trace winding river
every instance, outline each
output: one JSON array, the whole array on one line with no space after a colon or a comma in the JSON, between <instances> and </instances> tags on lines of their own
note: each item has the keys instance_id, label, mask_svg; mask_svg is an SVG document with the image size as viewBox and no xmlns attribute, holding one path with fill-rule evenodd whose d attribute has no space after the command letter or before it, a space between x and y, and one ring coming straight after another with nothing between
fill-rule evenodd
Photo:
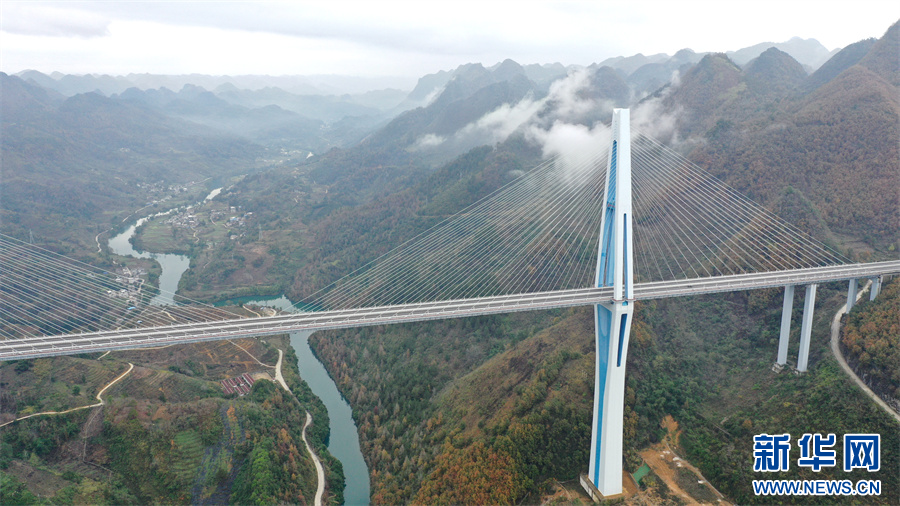
<instances>
[{"instance_id":1,"label":"winding river","mask_svg":"<svg viewBox=\"0 0 900 506\"><path fill-rule=\"evenodd\" d=\"M329 414L330 434L328 445L329 452L342 463L345 477L344 502L348 505L369 505L370 485L368 469L361 452L357 427L352 417L351 407L346 399L342 396L325 368L315 355L307 342L312 331L290 333L290 342L298 357L298 367L301 376L307 383L314 394L321 399ZM248 304L271 307L287 311L297 311L286 297L282 296L278 298L241 298L237 302Z\"/></svg>"},{"instance_id":2,"label":"winding river","mask_svg":"<svg viewBox=\"0 0 900 506\"><path fill-rule=\"evenodd\" d=\"M130 241L136 229L149 219L170 213L171 211L160 213L140 219L122 233L110 239L108 243L110 252L124 256L131 256L137 258L151 258L157 261L162 269L159 280L160 291L149 303L155 305L170 305L174 303L173 296L177 290L180 279L183 274L189 267L190 261L189 257L183 255L146 252L135 250Z\"/></svg>"},{"instance_id":3,"label":"winding river","mask_svg":"<svg viewBox=\"0 0 900 506\"><path fill-rule=\"evenodd\" d=\"M314 394L322 400L329 414L330 424L329 452L342 463L345 477L344 502L348 505L369 505L370 486L368 469L361 453L358 433L349 403L342 396L321 362L317 359L308 343L310 332L290 333L290 342L297 354L300 374L310 387ZM173 303L172 295L177 291L180 278L189 267L190 259L184 255L156 253L135 250L130 240L138 227L151 218L171 213L176 209L142 218L122 233L110 239L108 245L111 252L119 255L155 259L163 269L160 276L160 293L151 300L151 304L164 305ZM287 311L295 310L290 301L283 296L276 298L241 300L242 303L273 307ZM220 192L221 188L211 191L204 201L212 199Z\"/></svg>"}]
</instances>

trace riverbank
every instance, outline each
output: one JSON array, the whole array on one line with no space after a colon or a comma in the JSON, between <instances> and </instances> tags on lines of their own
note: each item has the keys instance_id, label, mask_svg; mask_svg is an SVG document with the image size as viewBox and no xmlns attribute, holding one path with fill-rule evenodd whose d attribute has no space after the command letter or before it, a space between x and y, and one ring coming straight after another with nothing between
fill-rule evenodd
<instances>
[{"instance_id":1,"label":"riverbank","mask_svg":"<svg viewBox=\"0 0 900 506\"><path fill-rule=\"evenodd\" d=\"M362 455L357 427L352 415L352 410L348 402L343 397L322 364L314 354L308 343L308 339L312 332L290 334L290 343L297 355L300 374L315 395L325 404L329 417L330 435L328 443L328 452L340 461L343 466L345 481L344 500L346 504L358 505L369 504L370 492L369 470Z\"/></svg>"},{"instance_id":2,"label":"riverbank","mask_svg":"<svg viewBox=\"0 0 900 506\"><path fill-rule=\"evenodd\" d=\"M341 396L324 367L313 354L306 341L307 335L290 335L290 342L298 357L298 365L301 377L310 387L314 395L322 400L328 413L329 427L328 452L342 462L345 483L344 500L346 504L368 504L370 492L369 472L360 450L358 431L352 417L352 411L346 400ZM182 255L138 251L131 240L137 230L151 217L142 219L122 233L109 240L110 251L118 254L140 258L153 258L163 267L160 276L160 294L150 304L171 304L175 292L183 275L189 272L190 259ZM242 301L246 304L275 307L286 312L295 310L290 301L283 297ZM214 211L210 211L210 221L215 227L228 228L220 224ZM178 212L180 223L185 223L188 216L184 210ZM247 287L240 290L255 291L260 287ZM283 377L278 382L284 388L288 388ZM223 205L213 202L213 209L217 209ZM201 253L206 249L198 248Z\"/></svg>"}]
</instances>

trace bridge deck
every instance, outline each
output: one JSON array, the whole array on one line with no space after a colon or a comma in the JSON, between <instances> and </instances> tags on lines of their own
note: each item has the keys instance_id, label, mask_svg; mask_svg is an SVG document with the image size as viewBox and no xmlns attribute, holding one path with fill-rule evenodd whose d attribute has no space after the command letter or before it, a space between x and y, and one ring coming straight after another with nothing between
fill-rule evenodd
<instances>
[{"instance_id":1,"label":"bridge deck","mask_svg":"<svg viewBox=\"0 0 900 506\"><path fill-rule=\"evenodd\" d=\"M0 341L0 361L162 345L280 334L304 330L324 330L515 312L590 305L612 301L612 288L580 289L390 306L293 314L257 318L195 323ZM691 295L827 282L900 273L900 260L882 262L803 269L756 274L746 274L650 283L637 283L634 288L634 301Z\"/></svg>"}]
</instances>

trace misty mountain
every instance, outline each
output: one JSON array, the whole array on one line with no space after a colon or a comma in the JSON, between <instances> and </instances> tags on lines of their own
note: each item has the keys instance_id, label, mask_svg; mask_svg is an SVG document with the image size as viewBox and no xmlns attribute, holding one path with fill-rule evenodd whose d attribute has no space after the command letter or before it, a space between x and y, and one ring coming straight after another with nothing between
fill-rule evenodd
<instances>
[{"instance_id":1,"label":"misty mountain","mask_svg":"<svg viewBox=\"0 0 900 506\"><path fill-rule=\"evenodd\" d=\"M834 90L834 82L867 81L866 90L879 80L895 84L898 73L889 56L896 53L896 33L894 29L876 43L863 41L840 52L812 76L806 77L803 64L786 51L760 45L739 53L739 57L761 50L741 67L725 54L698 54L685 48L671 57L664 54L615 58L577 72L558 64L525 66L508 59L488 69L476 63L422 77L413 91L403 101L401 92L386 90L368 93L366 97L300 95L273 85L247 89L235 85L257 86L265 83L253 76L208 81L214 88L183 84L177 93L168 88L142 90L132 85L108 100L96 94L70 101L47 85L80 82L107 89L122 82L111 76L82 76L82 80L28 71L18 94L4 92L4 117L29 119L4 125L10 133L10 159L15 160L16 138L26 135L19 125L41 122L49 137L61 136L64 155L51 148L37 158L72 155L90 165L105 157L114 172L132 164L121 158L127 153L143 156L148 175L160 174L160 168L146 161L154 151L192 136L233 146L251 140L247 153L260 153L258 144L302 147L321 154L333 146L353 146L320 156L312 176L329 185L345 180L347 187L360 189L362 202L396 182L418 178L417 172L436 167L476 146L512 142L532 143L550 130L556 120L589 127L606 118L611 107L633 107L648 120L671 125L670 138L688 141L685 147L704 139L735 147L748 140L741 132L783 119L782 102L797 109L801 100L810 100L811 91ZM72 143L80 134L67 134L46 126L57 124L59 129L93 128L73 123L76 116L102 127L94 139ZM821 53L815 43L793 38L789 47L806 47L806 59ZM129 79L150 83L151 75L130 75ZM79 151L93 149L113 149L116 155ZM134 143L135 138L161 140L157 143ZM405 104L386 110L397 99ZM418 101L424 105L400 112ZM159 129L155 132L143 131L143 127ZM652 91L639 105L634 103Z\"/></svg>"},{"instance_id":2,"label":"misty mountain","mask_svg":"<svg viewBox=\"0 0 900 506\"><path fill-rule=\"evenodd\" d=\"M870 50L872 46L876 43L877 39L869 38L849 45L841 50L837 53L814 72L803 84L804 90L809 91L813 90L835 78L835 77L848 68L858 63Z\"/></svg>"},{"instance_id":3,"label":"misty mountain","mask_svg":"<svg viewBox=\"0 0 900 506\"><path fill-rule=\"evenodd\" d=\"M200 75L172 76L145 74L131 74L127 76L87 75L77 76L54 73L50 76L31 70L19 73L22 79L65 96L88 92L96 92L106 96L127 96L158 108L167 108L163 112L270 144L287 142L292 149L299 146L316 151L357 141L395 115L417 104L405 103L407 92L392 88L371 89L376 84L397 83L396 79L355 78L336 76L235 76L208 76ZM188 100L179 104L172 104L165 96L173 90L192 90L201 90L210 95L189 97L183 93L179 98ZM340 125L322 139L316 140L313 129L322 127L315 122ZM295 116L281 114L269 117L273 122L268 126L261 123L268 115L261 110L276 112L270 106L293 112ZM354 90L355 94L333 95L327 91ZM355 118L353 126L348 128L345 118ZM244 111L258 109L250 119ZM147 92L146 96L136 99L139 91ZM228 109L225 103L240 107ZM323 84L318 88L310 83ZM284 88L272 84L282 84Z\"/></svg>"},{"instance_id":4,"label":"misty mountain","mask_svg":"<svg viewBox=\"0 0 900 506\"><path fill-rule=\"evenodd\" d=\"M635 95L640 96L653 92L670 82L674 76L684 71L700 61L705 55L696 53L690 49L682 49L670 58L663 62L646 63L627 76L626 82L632 89Z\"/></svg>"},{"instance_id":5,"label":"misty mountain","mask_svg":"<svg viewBox=\"0 0 900 506\"><path fill-rule=\"evenodd\" d=\"M145 106L169 116L189 121L246 138L267 146L294 150L301 149L316 152L322 152L333 146L334 142L324 135L325 122L308 118L275 105L249 108L227 102L211 92L194 85L186 85L177 93L165 88L146 90L131 88L111 98Z\"/></svg>"},{"instance_id":6,"label":"misty mountain","mask_svg":"<svg viewBox=\"0 0 900 506\"><path fill-rule=\"evenodd\" d=\"M739 66L743 66L769 49L773 47L790 55L801 64L811 70L818 68L840 50L829 51L819 42L815 39L805 39L794 37L788 41L779 43L767 42L761 43L734 51L725 52L729 58Z\"/></svg>"},{"instance_id":7,"label":"misty mountain","mask_svg":"<svg viewBox=\"0 0 900 506\"><path fill-rule=\"evenodd\" d=\"M275 105L287 110L295 112L309 118L329 122L336 121L348 116L355 117L376 116L382 113L379 109L362 105L346 97L311 95L298 95L276 87L269 87L256 90L239 89L230 87L217 89L216 96L230 103L250 108L263 107L270 105Z\"/></svg>"},{"instance_id":8,"label":"misty mountain","mask_svg":"<svg viewBox=\"0 0 900 506\"><path fill-rule=\"evenodd\" d=\"M536 89L546 92L552 82L566 76L569 71L575 68L571 66L565 67L561 63L545 64L529 64L523 66L511 60L505 60L487 70L493 72L505 66L501 73L511 70L518 74L516 67L520 67L526 76L534 85ZM464 71L466 67L462 66L452 71L441 71L421 77L413 91L408 94L407 101L416 106L427 106L443 89L446 84L456 75L457 71Z\"/></svg>"},{"instance_id":9,"label":"misty mountain","mask_svg":"<svg viewBox=\"0 0 900 506\"><path fill-rule=\"evenodd\" d=\"M478 127L478 121L494 112L534 96L536 86L525 75L524 68L511 61L492 70L480 64L466 64L457 68L428 105L404 112L351 148L329 152L319 159L311 174L317 182L352 189L344 194L344 203L361 204L397 187L401 181L416 181L428 173L430 169L476 146L495 143L505 138L494 139L488 132L493 124L484 129ZM435 90L427 91L428 87L438 84L445 75L423 77L416 95L434 94Z\"/></svg>"},{"instance_id":10,"label":"misty mountain","mask_svg":"<svg viewBox=\"0 0 900 506\"><path fill-rule=\"evenodd\" d=\"M384 89L408 89L411 83L406 78L380 77L371 78L365 77L328 75L290 76L244 75L240 76L215 76L199 74L180 75L140 74L129 74L125 76L113 76L101 74L72 75L54 72L49 75L33 70L25 70L16 75L25 80L32 79L41 86L55 90L67 96L94 91L98 91L105 95L118 94L132 87L143 89L156 89L160 88L179 89L188 84L211 90L224 85L229 85L239 89L256 90L275 87L283 89L293 94L304 95L328 95L363 94L369 91Z\"/></svg>"},{"instance_id":11,"label":"misty mountain","mask_svg":"<svg viewBox=\"0 0 900 506\"><path fill-rule=\"evenodd\" d=\"M16 75L27 81L31 81L38 85L55 91L66 96L71 96L81 93L97 92L104 95L118 93L134 85L126 78L100 74L92 75L72 75L55 72L49 76L40 72L32 70L26 70Z\"/></svg>"},{"instance_id":12,"label":"misty mountain","mask_svg":"<svg viewBox=\"0 0 900 506\"><path fill-rule=\"evenodd\" d=\"M212 178L223 178L251 170L259 165L259 159L266 153L263 147L239 137L167 116L149 108L93 93L79 94L60 101L52 93L16 77L0 73L0 100L3 171L3 226L6 234L25 226L43 234L67 235L83 230L88 221L104 223L116 214L145 205L145 200L136 201L136 184L143 183L181 184Z\"/></svg>"},{"instance_id":13,"label":"misty mountain","mask_svg":"<svg viewBox=\"0 0 900 506\"><path fill-rule=\"evenodd\" d=\"M368 143L377 144L394 143L405 148L410 146L424 136L444 136L454 133L504 104L517 103L530 92L534 92L535 86L525 75L523 67L508 59L508 64L491 71L480 64L470 64L462 65L453 72L453 76L444 86L439 95L427 106L403 113L365 141Z\"/></svg>"},{"instance_id":14,"label":"misty mountain","mask_svg":"<svg viewBox=\"0 0 900 506\"><path fill-rule=\"evenodd\" d=\"M609 66L621 74L638 94L654 91L671 80L673 72L697 63L709 53L696 53L692 50L686 48L676 52L673 57L663 53L646 56L640 53L629 57L619 56L601 61L597 66ZM809 72L818 68L832 56L839 52L839 48L830 52L815 39L803 39L796 37L781 43L766 42L725 53L732 62L742 67L772 47L788 54L797 61Z\"/></svg>"},{"instance_id":15,"label":"misty mountain","mask_svg":"<svg viewBox=\"0 0 900 506\"><path fill-rule=\"evenodd\" d=\"M419 79L416 86L410 93L407 98L412 101L421 102L425 101L434 95L445 86L453 76L453 71L442 71L432 74L427 74Z\"/></svg>"},{"instance_id":16,"label":"misty mountain","mask_svg":"<svg viewBox=\"0 0 900 506\"><path fill-rule=\"evenodd\" d=\"M530 64L523 67L526 75L536 86L536 87L544 92L548 91L551 83L566 76L570 70L573 70L572 66L567 67L557 62L552 64L546 64L542 65L536 64Z\"/></svg>"},{"instance_id":17,"label":"misty mountain","mask_svg":"<svg viewBox=\"0 0 900 506\"><path fill-rule=\"evenodd\" d=\"M611 101L615 107L628 107L632 95L631 89L624 79L615 70L608 66L593 66L588 68L589 72L590 86L585 89L581 94L582 97L589 98L596 100L604 100Z\"/></svg>"},{"instance_id":18,"label":"misty mountain","mask_svg":"<svg viewBox=\"0 0 900 506\"><path fill-rule=\"evenodd\" d=\"M647 56L640 53L628 57L620 56L606 59L597 64L598 67L607 66L620 71L623 77L627 77L641 67L645 65L657 63L664 63L670 59L669 55L663 53Z\"/></svg>"}]
</instances>

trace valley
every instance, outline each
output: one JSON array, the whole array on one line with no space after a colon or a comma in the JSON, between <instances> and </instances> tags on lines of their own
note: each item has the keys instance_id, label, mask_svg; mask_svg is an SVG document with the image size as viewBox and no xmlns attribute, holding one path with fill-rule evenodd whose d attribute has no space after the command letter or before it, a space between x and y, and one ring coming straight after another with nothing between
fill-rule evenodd
<instances>
[{"instance_id":1,"label":"valley","mask_svg":"<svg viewBox=\"0 0 900 506\"><path fill-rule=\"evenodd\" d=\"M470 64L422 77L412 92L338 96L303 95L276 88L239 88L238 83L182 84L179 91L87 76L65 81L36 72L1 76L3 115L3 195L0 232L99 266L140 270L142 286L165 288L158 264L150 258L125 258L136 249L181 257L188 270L169 289L199 302L224 304L243 317L263 314L267 298L298 303L492 193L552 156L595 150L604 138L613 107L631 107L634 128L664 142L699 166L852 261L896 260L900 237L897 232L900 116L900 25L881 36L800 62L782 46L751 52L633 56L575 69L560 65ZM318 478L302 432L324 464L326 504L528 504L589 501L573 486L589 461L595 353L593 313L587 308L571 308L189 345L0 363L0 424L45 411L63 411L92 404L105 385L103 405L59 415L21 419L0 428L0 472L6 501L66 503L314 504ZM783 292L777 288L637 302L631 335L625 393L625 471L651 470L626 504L768 503L751 489L754 434L867 433L881 434L881 471L791 468L778 479L879 479L882 494L853 501L892 505L900 496L899 425L848 380L829 349L831 319L847 298L845 283L819 285L808 373L773 372ZM851 365L881 397L897 400L897 279L876 302L859 304L846 318L840 345ZM321 363L336 390L326 395L302 367ZM335 447L355 430L361 454L353 465ZM256 379L245 396L224 391L221 382L246 375ZM682 475L664 451L675 451L701 474ZM791 357L796 357L802 304L795 302ZM277 385L272 368L281 355L290 395ZM345 407L340 430L330 417Z\"/></svg>"}]
</instances>

